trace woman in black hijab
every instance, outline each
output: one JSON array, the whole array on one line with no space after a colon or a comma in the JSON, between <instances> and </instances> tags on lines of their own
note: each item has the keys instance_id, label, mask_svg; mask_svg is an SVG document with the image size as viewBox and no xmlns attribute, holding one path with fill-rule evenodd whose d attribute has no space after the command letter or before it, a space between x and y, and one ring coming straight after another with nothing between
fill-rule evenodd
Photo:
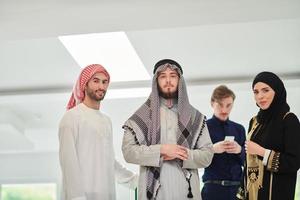
<instances>
[{"instance_id":1,"label":"woman in black hijab","mask_svg":"<svg viewBox=\"0 0 300 200\"><path fill-rule=\"evenodd\" d=\"M278 76L271 72L260 72L255 78L252 84L255 100L257 105L260 109L257 115L250 120L248 135L248 140L245 145L247 155L246 158L244 187L245 194L240 193L236 196L240 199L259 200L294 200L297 175L297 171L300 166L300 124L296 115L290 112L290 108L286 101L286 90L282 81Z\"/></svg>"}]
</instances>

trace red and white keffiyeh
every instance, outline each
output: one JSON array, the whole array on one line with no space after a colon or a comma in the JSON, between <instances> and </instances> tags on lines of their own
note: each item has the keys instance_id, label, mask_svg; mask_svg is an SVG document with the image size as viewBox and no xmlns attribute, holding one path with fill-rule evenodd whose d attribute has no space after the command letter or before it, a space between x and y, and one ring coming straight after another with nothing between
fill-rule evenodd
<instances>
[{"instance_id":1,"label":"red and white keffiyeh","mask_svg":"<svg viewBox=\"0 0 300 200\"><path fill-rule=\"evenodd\" d=\"M84 93L85 87L88 82L93 76L94 74L99 73L103 73L108 79L108 83L110 80L110 76L106 69L101 65L99 64L92 64L87 66L81 71L81 72L79 77L73 89L72 94L69 101L67 106L67 110L68 110L74 107L83 101L85 96L85 91Z\"/></svg>"}]
</instances>

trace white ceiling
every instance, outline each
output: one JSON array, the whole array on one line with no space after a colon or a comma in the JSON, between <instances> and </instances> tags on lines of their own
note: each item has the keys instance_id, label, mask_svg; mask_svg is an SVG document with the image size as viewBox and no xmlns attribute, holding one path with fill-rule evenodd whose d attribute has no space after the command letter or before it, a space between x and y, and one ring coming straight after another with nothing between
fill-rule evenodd
<instances>
[{"instance_id":1,"label":"white ceiling","mask_svg":"<svg viewBox=\"0 0 300 200\"><path fill-rule=\"evenodd\" d=\"M243 1L235 0L195 0L189 1L169 0L165 1L117 0L90 1L10 0L0 0L0 153L31 151L57 151L57 127L71 92L72 86L80 71L79 66L56 37L63 35L124 31L129 39L137 54L151 76L153 65L161 58L173 58L183 65L185 79L188 81L191 102L205 114L210 116L209 98L212 90L217 84L225 83L232 87L238 95L232 118L246 125L248 120L257 110L252 99L249 82L255 74L263 70L276 71L285 81L288 88L290 103L294 112L300 115L300 107L296 101L300 96L300 0L247 0ZM145 100L145 96L140 98L120 99L106 99L101 107L113 118L117 145L121 140L121 123ZM147 81L138 82L111 83L110 90L130 88L147 87L151 84Z\"/></svg>"},{"instance_id":2,"label":"white ceiling","mask_svg":"<svg viewBox=\"0 0 300 200\"><path fill-rule=\"evenodd\" d=\"M79 0L75 1L59 0L27 0L23 1L15 0L1 0L1 31L1 38L12 39L46 38L72 34L101 32L124 31L129 31L186 27L216 24L224 24L246 22L276 20L298 18L300 2L297 0L246 0L242 1L236 0L192 0L185 2L178 0L167 0L163 1L155 0L151 1L139 0Z\"/></svg>"}]
</instances>

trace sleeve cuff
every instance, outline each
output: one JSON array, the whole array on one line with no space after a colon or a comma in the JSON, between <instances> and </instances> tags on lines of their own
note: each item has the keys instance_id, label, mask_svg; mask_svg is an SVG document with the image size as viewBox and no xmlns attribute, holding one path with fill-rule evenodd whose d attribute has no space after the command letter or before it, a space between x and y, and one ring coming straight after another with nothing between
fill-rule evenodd
<instances>
[{"instance_id":1,"label":"sleeve cuff","mask_svg":"<svg viewBox=\"0 0 300 200\"><path fill-rule=\"evenodd\" d=\"M194 161L193 162L194 158L193 151L192 152L189 148L188 151L188 159L184 161L183 160L183 165L184 167L183 168L190 166L192 166Z\"/></svg>"},{"instance_id":2,"label":"sleeve cuff","mask_svg":"<svg viewBox=\"0 0 300 200\"><path fill-rule=\"evenodd\" d=\"M267 163L266 167L267 167L268 170L274 172L278 172L279 168L279 163L280 153L278 152L276 152L272 150L270 153Z\"/></svg>"},{"instance_id":3,"label":"sleeve cuff","mask_svg":"<svg viewBox=\"0 0 300 200\"><path fill-rule=\"evenodd\" d=\"M263 165L266 166L267 165L269 156L271 152L271 150L267 149L265 149L265 151L263 159Z\"/></svg>"}]
</instances>

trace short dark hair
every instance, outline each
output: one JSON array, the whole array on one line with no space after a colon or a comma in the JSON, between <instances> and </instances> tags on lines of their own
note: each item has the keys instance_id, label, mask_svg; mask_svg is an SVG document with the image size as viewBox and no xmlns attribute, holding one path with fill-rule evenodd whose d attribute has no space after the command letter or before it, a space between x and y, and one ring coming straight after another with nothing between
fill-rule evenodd
<instances>
[{"instance_id":1,"label":"short dark hair","mask_svg":"<svg viewBox=\"0 0 300 200\"><path fill-rule=\"evenodd\" d=\"M219 85L221 86L216 87L213 92L211 98L211 102L215 102L216 101L218 102L223 99L228 97L232 97L233 99L234 100L235 100L235 96L236 97L233 91L228 88L228 87L224 85Z\"/></svg>"}]
</instances>

